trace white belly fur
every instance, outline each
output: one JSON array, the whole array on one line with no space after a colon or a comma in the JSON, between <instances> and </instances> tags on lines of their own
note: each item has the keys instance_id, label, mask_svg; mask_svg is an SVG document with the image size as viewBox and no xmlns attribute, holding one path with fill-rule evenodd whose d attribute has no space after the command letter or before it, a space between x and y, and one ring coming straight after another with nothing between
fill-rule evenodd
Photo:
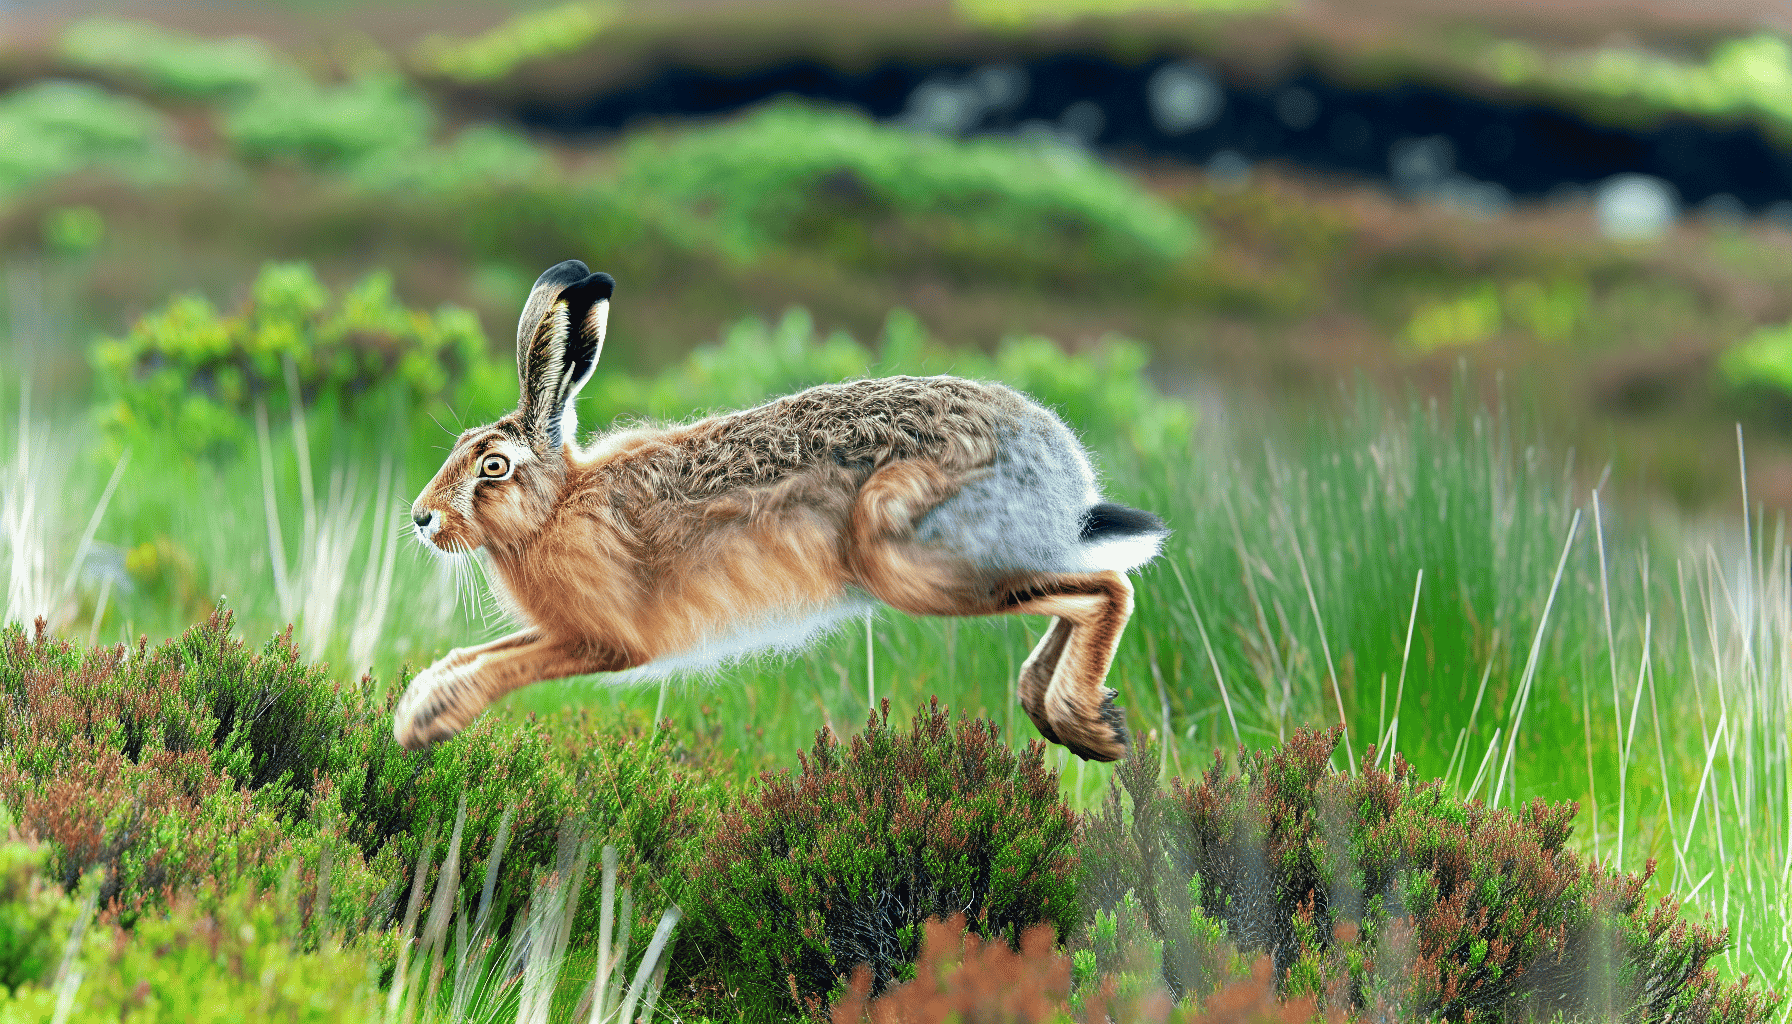
<instances>
[{"instance_id":1,"label":"white belly fur","mask_svg":"<svg viewBox=\"0 0 1792 1024\"><path fill-rule=\"evenodd\" d=\"M880 605L866 595L850 595L837 603L804 609L792 609L740 627L712 638L688 650L666 654L646 664L604 677L609 683L659 679L682 674L710 674L727 665L761 654L788 654L804 648L849 619L865 617Z\"/></svg>"}]
</instances>

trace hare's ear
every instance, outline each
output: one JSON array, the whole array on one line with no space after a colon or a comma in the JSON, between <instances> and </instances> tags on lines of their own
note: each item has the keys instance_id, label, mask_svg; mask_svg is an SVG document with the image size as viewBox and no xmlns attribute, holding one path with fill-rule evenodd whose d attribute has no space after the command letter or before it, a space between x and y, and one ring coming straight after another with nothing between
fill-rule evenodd
<instances>
[{"instance_id":1,"label":"hare's ear","mask_svg":"<svg viewBox=\"0 0 1792 1024\"><path fill-rule=\"evenodd\" d=\"M555 451L576 432L577 422L572 406L579 391L590 378L600 357L614 281L607 273L590 273L584 264L573 259L552 267L537 280L519 323L517 352L521 397L518 412L533 446L543 451Z\"/></svg>"}]
</instances>

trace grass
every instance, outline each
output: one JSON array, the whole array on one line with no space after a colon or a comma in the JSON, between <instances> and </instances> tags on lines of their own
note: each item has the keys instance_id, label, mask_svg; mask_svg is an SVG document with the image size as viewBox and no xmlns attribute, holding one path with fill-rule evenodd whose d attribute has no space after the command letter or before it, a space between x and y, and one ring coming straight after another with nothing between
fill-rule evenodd
<instances>
[{"instance_id":1,"label":"grass","mask_svg":"<svg viewBox=\"0 0 1792 1024\"><path fill-rule=\"evenodd\" d=\"M1469 400L1392 409L1363 396L1344 414L1312 423L1307 432L1237 452L1187 436L1146 449L1108 425L1092 437L1112 496L1162 513L1176 531L1163 559L1140 574L1138 609L1111 676L1135 731L1160 741L1165 775L1188 775L1217 748L1274 743L1299 725L1345 721L1352 760L1373 744L1384 760L1393 750L1458 792L1508 806L1539 796L1583 802L1579 849L1616 868L1661 860L1663 880L1733 929L1726 967L1785 984L1792 957L1787 911L1789 831L1787 717L1792 701L1792 652L1782 640L1792 614L1792 553L1781 526L1754 512L1727 537L1674 549L1627 533L1621 519L1568 461L1551 462L1504 412L1479 410ZM326 448L303 417L280 429L261 419L256 454L179 479L178 493L203 496L170 509L127 487L105 502L110 466L83 465L55 500L83 515L44 517L30 443L8 468L6 513L31 527L9 531L8 570L24 595L47 594L55 564L102 539L157 529L161 562L132 576L132 594L77 573L63 627L92 636L107 628L172 632L191 613L170 600L186 587L197 604L225 592L253 631L292 621L307 653L347 659L343 677L421 662L497 630L479 611L482 582L469 562L453 578L399 544L397 512L413 486L333 437ZM1013 698L1013 675L1045 623L1031 619L921 620L886 611L792 658L730 666L712 680L620 689L589 680L544 683L518 692L501 715L573 705L666 717L708 746L733 752L739 776L784 763L821 728L846 734L884 697L903 715L932 698L998 723L1010 744L1033 737ZM733 337L734 357L762 367L774 351L797 364L758 378L758 387L780 391L806 352L825 351L800 324ZM701 352L645 393L707 409L706 387L740 388L726 354ZM1070 760L1057 749L1066 797L1082 808L1099 801L1112 769ZM836 362L891 357L877 355L833 341ZM162 465L174 453L136 452L136 465ZM35 436L26 412L18 437Z\"/></svg>"},{"instance_id":2,"label":"grass","mask_svg":"<svg viewBox=\"0 0 1792 1024\"><path fill-rule=\"evenodd\" d=\"M1787 711L1792 704L1792 545L1758 510L1717 540L1674 548L1635 535L1570 461L1550 461L1509 415L1460 401L1391 408L1366 395L1298 433L1238 451L1193 433L1133 435L1087 411L1110 495L1162 513L1176 531L1163 559L1140 574L1138 609L1111 675L1135 731L1160 742L1165 775L1188 775L1218 748L1272 744L1300 725L1345 721L1352 760L1374 744L1383 760L1394 750L1461 793L1509 806L1536 797L1582 801L1577 847L1616 868L1661 860L1663 881L1733 929L1726 968L1784 984L1791 968ZM60 483L40 470L48 428L21 407L5 478L10 615L49 607L75 635L173 631L222 592L254 632L293 622L305 653L339 660L343 678L374 668L382 678L498 630L482 613L476 563L457 563L456 577L402 547L402 504L416 484L324 423L258 419L256 451L217 465L184 463L176 451L132 451L132 466L167 480L162 489L118 485L117 467L76 460ZM1015 745L1034 735L1014 702L1013 675L1045 622L1031 619L921 620L886 611L793 658L733 665L712 680L620 689L589 680L544 683L519 692L500 715L579 704L616 713L653 713L712 748L733 752L739 777L784 763L821 728L847 734L881 698L906 715L935 695L955 710L990 718ZM700 352L651 386L614 377L607 402L650 401L660 414L751 401L742 384L773 393L805 381L805 354L829 352L826 376L946 357L894 329L877 353L838 338L823 346L804 320L733 334L726 348ZM1072 805L1095 805L1113 772L1054 752ZM78 571L109 538L128 538L125 577ZM963 369L1026 375L1032 360L957 358ZM1049 393L1049 378L1016 381Z\"/></svg>"}]
</instances>

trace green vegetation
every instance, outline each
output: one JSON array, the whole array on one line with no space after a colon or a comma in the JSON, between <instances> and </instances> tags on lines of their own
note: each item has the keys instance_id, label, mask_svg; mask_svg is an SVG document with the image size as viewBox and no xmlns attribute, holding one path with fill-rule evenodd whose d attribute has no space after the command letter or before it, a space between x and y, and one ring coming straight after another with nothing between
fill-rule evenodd
<instances>
[{"instance_id":1,"label":"green vegetation","mask_svg":"<svg viewBox=\"0 0 1792 1024\"><path fill-rule=\"evenodd\" d=\"M1638 49L1612 46L1552 56L1518 40L1504 40L1487 48L1482 59L1486 69L1507 85L1539 87L1577 97L1595 113L1621 117L1635 110L1657 115L1666 113L1758 122L1781 138L1792 138L1792 47L1781 35L1763 33L1717 41L1701 64Z\"/></svg>"},{"instance_id":2,"label":"green vegetation","mask_svg":"<svg viewBox=\"0 0 1792 1024\"><path fill-rule=\"evenodd\" d=\"M1760 512L1692 540L1614 510L1606 485L1462 386L1457 399L1284 416L1359 360L1372 378L1493 357L1581 393L1701 380L1703 360L1743 339L1718 372L1747 391L1786 391L1784 238L1735 227L1653 248L1592 241L1574 211L1474 222L1256 169L1245 183L1160 168L1133 174L1060 147L943 138L785 102L713 124L633 127L616 140L552 146L468 117L491 84L626 27L629 9L580 4L520 15L491 33L410 52L433 98L363 43L291 57L265 47L88 21L64 36L58 64L117 87L39 82L0 96L1 201L9 347L0 350L0 577L8 581L0 660L0 803L24 837L0 850L0 1020L70 1019L587 1019L592 1004L715 1022L896 998L922 1021L1026 995L1029 1018L1199 1019L1199 1013L1504 1015L1535 996L1646 1019L1752 1020L1769 1010L1757 992L1792 982L1786 650L1792 553ZM1034 749L1011 686L1043 622L917 620L886 612L794 656L728 665L715 685L618 688L578 679L528 687L449 744L411 754L390 741L391 704L416 667L498 629L478 563L416 557L403 512L451 434L515 401L509 327L536 272L574 255L621 279L608 355L581 401L586 425L690 417L861 374L949 372L1006 381L1058 409L1095 450L1107 494L1162 513L1177 532L1148 570L1112 673L1139 755L1115 768ZM1721 46L1664 93L1600 78L1615 104L1766 118L1784 54L1760 42ZM1687 441L1688 491L1714 505L1733 463ZM1728 443L1737 396L1714 390L1705 421L1673 428ZM969 906L972 936L928 952L929 914ZM1173 395L1189 375L1226 394L1212 418ZM1614 484L1636 475L1624 422L1613 419Z\"/></svg>"},{"instance_id":3,"label":"green vegetation","mask_svg":"<svg viewBox=\"0 0 1792 1024\"><path fill-rule=\"evenodd\" d=\"M841 992L857 966L868 964L878 991L913 968L926 920L963 913L976 934L1018 942L1021 932L1044 921L1066 936L1075 920L1073 832L1076 818L1059 801L1056 774L1044 766L1044 744L1036 741L1018 756L1000 741L991 723L961 718L955 725L938 703L918 712L907 735L888 727L888 701L847 746L821 731L798 776L765 774L750 797L722 819L692 887L697 940L728 985L753 1002L797 1001L788 1011L813 1010Z\"/></svg>"},{"instance_id":4,"label":"green vegetation","mask_svg":"<svg viewBox=\"0 0 1792 1024\"><path fill-rule=\"evenodd\" d=\"M1174 15L1179 14L1200 16L1261 14L1281 10L1287 6L1286 0L1070 0L1066 2L1042 2L1038 0L954 0L953 7L958 14L970 22L1009 31L1084 18L1111 18L1139 14Z\"/></svg>"},{"instance_id":5,"label":"green vegetation","mask_svg":"<svg viewBox=\"0 0 1792 1024\"><path fill-rule=\"evenodd\" d=\"M437 34L426 37L414 46L411 57L422 71L466 83L492 82L508 76L521 65L579 51L589 45L615 16L617 7L613 3L578 0L541 10L519 12L481 35L467 39Z\"/></svg>"},{"instance_id":6,"label":"green vegetation","mask_svg":"<svg viewBox=\"0 0 1792 1024\"><path fill-rule=\"evenodd\" d=\"M762 254L768 246L817 242L836 258L866 269L927 254L948 273L1021 275L1044 286L1075 284L1094 265L1117 277L1133 272L1154 276L1198 247L1200 233L1187 218L1094 159L1074 151L1045 150L1006 140L954 141L875 124L858 114L776 102L733 124L636 140L621 152L622 185L654 197L676 211L707 211L695 217L724 250L743 259ZM979 210L973 221L959 215L969 207ZM1067 253L1074 263L1058 265Z\"/></svg>"},{"instance_id":7,"label":"green vegetation","mask_svg":"<svg viewBox=\"0 0 1792 1024\"><path fill-rule=\"evenodd\" d=\"M81 82L45 82L0 95L0 199L37 183L88 170L102 170L135 182L169 178L178 156L164 118L152 107Z\"/></svg>"},{"instance_id":8,"label":"green vegetation","mask_svg":"<svg viewBox=\"0 0 1792 1024\"><path fill-rule=\"evenodd\" d=\"M102 425L119 448L168 436L181 437L191 456L233 454L249 437L258 405L289 413L295 400L322 418L367 430L385 430L397 421L412 429L454 409L499 410L516 376L511 363L493 360L478 320L465 310L445 307L432 315L407 309L395 297L390 276L376 273L335 297L304 264L264 266L243 309L224 317L201 296L181 296L136 323L125 338L96 342L92 357L102 407Z\"/></svg>"},{"instance_id":9,"label":"green vegetation","mask_svg":"<svg viewBox=\"0 0 1792 1024\"><path fill-rule=\"evenodd\" d=\"M0 747L0 797L49 848L49 871L70 891L93 869L99 870L98 897L109 915L126 924L157 917L184 898L199 894L208 912L220 896L243 889L273 892L288 872L333 874L326 910L309 902L287 938L382 936L406 910L400 894L412 863L460 808L461 848L483 861L494 846L505 846L503 879L472 866L461 875L459 898L472 905L483 891L504 931L527 895L531 874L554 862L558 824L576 818L595 840L618 846L623 877L635 880L639 910L656 913L679 898L676 867L713 805L704 762L678 747L670 733L569 712L516 724L495 716L460 743L418 754L401 751L391 739L390 718L397 691L384 700L301 662L287 634L254 651L230 635L231 617L223 611L159 646L82 648L42 633L29 637L15 626L4 636L3 682L15 709ZM595 922L595 906L578 921L581 928Z\"/></svg>"},{"instance_id":10,"label":"green vegetation","mask_svg":"<svg viewBox=\"0 0 1792 1024\"><path fill-rule=\"evenodd\" d=\"M1509 1020L1543 1012L1581 1019L1760 1021L1774 1009L1774 998L1720 983L1708 965L1726 939L1709 928L1681 923L1675 900L1646 907L1640 895L1653 869L1628 877L1587 865L1565 848L1576 808L1537 800L1509 811L1450 798L1437 781L1421 782L1398 754L1384 771L1371 750L1351 773L1330 766L1342 727L1324 733L1300 730L1279 750L1242 753L1235 771L1219 756L1191 787L1175 780L1167 794L1158 789L1156 767L1142 748L1119 771L1100 812L1084 827L1083 840L1110 856L1092 860L1084 896L1095 907L1096 932L1135 901L1159 942L1165 978L1175 990L1205 996L1242 950L1285 966L1284 995L1307 995L1380 1018Z\"/></svg>"},{"instance_id":11,"label":"green vegetation","mask_svg":"<svg viewBox=\"0 0 1792 1024\"><path fill-rule=\"evenodd\" d=\"M232 99L293 84L295 73L289 61L264 41L251 37L204 39L168 30L152 23L95 18L73 23L60 39L61 54L73 64L167 96L190 99Z\"/></svg>"}]
</instances>

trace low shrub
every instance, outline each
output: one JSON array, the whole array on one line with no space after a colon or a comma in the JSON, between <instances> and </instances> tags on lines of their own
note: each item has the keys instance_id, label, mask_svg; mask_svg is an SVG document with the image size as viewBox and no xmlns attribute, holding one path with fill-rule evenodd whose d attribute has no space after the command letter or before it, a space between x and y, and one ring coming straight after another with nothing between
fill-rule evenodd
<instances>
[{"instance_id":1,"label":"low shrub","mask_svg":"<svg viewBox=\"0 0 1792 1024\"><path fill-rule=\"evenodd\" d=\"M88 17L66 28L58 46L62 57L76 67L98 72L169 97L199 99L231 99L294 82L302 75L265 42L249 35L223 39L207 39L172 31L152 23Z\"/></svg>"},{"instance_id":2,"label":"low shrub","mask_svg":"<svg viewBox=\"0 0 1792 1024\"><path fill-rule=\"evenodd\" d=\"M479 320L467 310L446 306L431 314L406 308L393 293L390 276L375 273L335 296L305 264L268 264L253 283L249 302L226 316L201 296L180 296L138 320L124 338L98 340L91 350L102 425L119 448L141 435L180 437L189 451L222 456L238 450L253 430L252 411L259 402L276 411L289 407L288 364L295 372L299 399L323 421L384 430L394 423L431 424L430 416L447 417L449 406L486 408L514 400L514 370L510 361L492 359Z\"/></svg>"},{"instance_id":3,"label":"low shrub","mask_svg":"<svg viewBox=\"0 0 1792 1024\"><path fill-rule=\"evenodd\" d=\"M1335 1007L1322 1012L1312 995L1280 1001L1268 957L1260 957L1248 973L1240 969L1224 986L1204 1000L1173 998L1160 983L1138 985L1131 977L1085 972L1054 947L1049 928L1042 925L1026 932L1018 954L1002 942L984 942L966 933L962 916L928 922L915 978L871 1000L871 973L865 968L856 971L848 991L830 1009L832 1024L1035 1024L1080 1022L1104 1024L1342 1024L1347 1016Z\"/></svg>"},{"instance_id":4,"label":"low shrub","mask_svg":"<svg viewBox=\"0 0 1792 1024\"><path fill-rule=\"evenodd\" d=\"M51 869L65 888L98 867L102 908L130 925L192 893L274 888L289 868L307 893L327 866L333 877L323 921L343 936L387 928L405 913L410 872L420 851L446 829L464 795L468 803L459 898L475 906L486 887L485 864L502 828L509 836L500 877L491 880L499 925L507 929L537 873L555 861L561 822L574 819L594 843L619 847L621 876L637 890L635 927L649 933L660 910L682 898L683 865L719 803L711 779L726 772L682 748L672 733L574 712L516 721L490 713L452 742L421 752L403 751L391 738L391 713L402 685L378 702L362 687L340 686L299 658L288 632L253 651L231 635L231 616L221 609L179 637L157 646L82 648L39 630L30 635L15 626L0 634L0 686L8 697L0 725L0 802L19 809L20 824L49 843ZM593 903L580 913L579 928L595 927ZM323 924L307 902L305 920Z\"/></svg>"},{"instance_id":5,"label":"low shrub","mask_svg":"<svg viewBox=\"0 0 1792 1024\"><path fill-rule=\"evenodd\" d=\"M692 234L710 237L742 259L754 259L771 246L817 248L835 260L872 270L909 266L920 256L936 270L1080 290L1099 282L1132 290L1199 248L1201 237L1193 222L1128 177L1082 153L997 139L953 140L899 127L882 126L857 113L780 101L718 127L638 137L625 145L620 159L623 185L676 217L695 218Z\"/></svg>"},{"instance_id":6,"label":"low shrub","mask_svg":"<svg viewBox=\"0 0 1792 1024\"><path fill-rule=\"evenodd\" d=\"M100 869L99 898L104 909L130 923L147 911L164 909L176 895L209 885L224 892L247 882L270 888L290 862L321 859L326 848L347 852L326 827L314 827L305 812L320 782L327 792L332 740L341 734L345 720L339 695L318 670L299 664L287 637L276 637L257 655L229 637L229 615L220 613L165 645L82 649L39 630L29 637L17 626L0 635L0 683L8 699L0 724L0 802L16 810L21 827L50 843L50 870L69 891L91 870ZM347 929L366 927L364 898L380 885L354 858L349 860L335 889Z\"/></svg>"},{"instance_id":7,"label":"low shrub","mask_svg":"<svg viewBox=\"0 0 1792 1024\"><path fill-rule=\"evenodd\" d=\"M144 918L129 935L102 925L73 966L68 985L29 984L0 997L0 1022L7 1024L53 1020L84 1024L129 1020L135 1024L199 1024L250 1021L279 1021L343 1024L384 1019L377 969L361 948L327 942L307 951L290 940L299 910L290 892L281 898L244 890L206 905L190 900L180 902L169 915ZM59 999L68 997L67 1011L58 1010Z\"/></svg>"},{"instance_id":8,"label":"low shrub","mask_svg":"<svg viewBox=\"0 0 1792 1024\"><path fill-rule=\"evenodd\" d=\"M50 874L48 847L34 841L26 841L13 834L0 843L0 991L51 978L60 964L66 944L82 913L77 898L69 896Z\"/></svg>"},{"instance_id":9,"label":"low shrub","mask_svg":"<svg viewBox=\"0 0 1792 1024\"><path fill-rule=\"evenodd\" d=\"M873 977L869 966L856 967L847 991L833 1005L828 1016L834 1024L897 1024L944 1024L949 1021L977 1024L1014 1021L1040 1024L1057 1019L1064 1012L1071 985L1071 961L1055 949L1055 938L1049 925L1038 925L1024 932L1018 952L999 940L985 942L967 931L963 915L926 922L914 979L892 988L876 1000L870 999Z\"/></svg>"},{"instance_id":10,"label":"low shrub","mask_svg":"<svg viewBox=\"0 0 1792 1024\"><path fill-rule=\"evenodd\" d=\"M575 53L589 45L615 17L619 8L603 0L575 0L544 9L518 12L479 36L467 38L436 34L427 36L413 48L412 59L421 71L464 83L486 83L503 79L525 64Z\"/></svg>"},{"instance_id":11,"label":"low shrub","mask_svg":"<svg viewBox=\"0 0 1792 1024\"><path fill-rule=\"evenodd\" d=\"M0 96L0 199L35 183L86 170L98 170L131 181L147 181L169 176L180 158L165 117L145 104L86 83L50 81L30 85Z\"/></svg>"},{"instance_id":12,"label":"low shrub","mask_svg":"<svg viewBox=\"0 0 1792 1024\"><path fill-rule=\"evenodd\" d=\"M960 912L979 936L1016 943L1027 929L1043 922L1065 937L1076 921L1074 814L1058 800L1058 776L1044 765L1044 745L1036 741L1018 755L1001 742L992 723L962 718L954 724L937 702L919 711L907 733L889 727L888 702L846 746L821 730L798 775L763 773L757 790L723 817L692 883L686 908L695 940L730 987L816 1014L841 991L857 966L867 965L874 994L912 971L927 920Z\"/></svg>"},{"instance_id":13,"label":"low shrub","mask_svg":"<svg viewBox=\"0 0 1792 1024\"><path fill-rule=\"evenodd\" d=\"M1726 945L1726 935L1680 919L1672 898L1647 906L1641 894L1653 868L1640 875L1608 874L1565 848L1576 807L1535 801L1512 812L1448 797L1438 781L1420 782L1398 755L1388 771L1378 768L1371 750L1353 775L1330 767L1340 730L1300 731L1279 750L1242 753L1239 771L1228 771L1220 758L1191 786L1156 787L1157 762L1140 748L1120 769L1101 809L1087 818L1078 842L1109 856L1086 858L1082 892L1091 909L1112 914L1135 893L1151 931L1162 941L1164 978L1176 991L1206 987L1217 974L1213 930L1202 936L1201 920L1218 922L1228 943L1270 956L1283 994L1339 1000L1379 1018L1514 1020L1534 1015L1648 1020L1752 1022L1767 1019L1779 996L1720 981L1710 962Z\"/></svg>"},{"instance_id":14,"label":"low shrub","mask_svg":"<svg viewBox=\"0 0 1792 1024\"><path fill-rule=\"evenodd\" d=\"M339 85L319 85L301 77L277 89L258 90L232 106L221 119L221 132L238 155L249 161L283 161L330 170L353 169L369 157L396 152L419 152L427 146L435 129L435 115L424 98L400 78L383 75L359 76Z\"/></svg>"}]
</instances>

